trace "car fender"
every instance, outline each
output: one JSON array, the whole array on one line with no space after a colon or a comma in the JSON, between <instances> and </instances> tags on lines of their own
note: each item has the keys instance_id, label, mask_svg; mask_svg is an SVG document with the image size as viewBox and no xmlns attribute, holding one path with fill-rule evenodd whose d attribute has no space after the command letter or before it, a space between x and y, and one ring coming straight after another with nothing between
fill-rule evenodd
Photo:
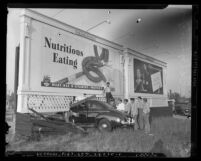
<instances>
[{"instance_id":1,"label":"car fender","mask_svg":"<svg viewBox=\"0 0 201 161\"><path fill-rule=\"evenodd\" d=\"M95 121L96 119L96 124L98 124L98 122L102 119L106 119L111 122L114 122L112 121L117 122L116 119L120 117L115 116L111 116L104 114L100 114L96 116Z\"/></svg>"}]
</instances>

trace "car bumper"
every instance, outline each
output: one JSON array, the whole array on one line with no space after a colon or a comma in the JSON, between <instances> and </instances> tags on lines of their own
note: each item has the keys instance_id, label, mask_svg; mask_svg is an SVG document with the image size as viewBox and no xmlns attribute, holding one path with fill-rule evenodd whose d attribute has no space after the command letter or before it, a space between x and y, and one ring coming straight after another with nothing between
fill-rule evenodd
<instances>
[{"instance_id":1,"label":"car bumper","mask_svg":"<svg viewBox=\"0 0 201 161\"><path fill-rule=\"evenodd\" d=\"M191 116L191 113L189 112L184 112L184 115L187 116Z\"/></svg>"},{"instance_id":2,"label":"car bumper","mask_svg":"<svg viewBox=\"0 0 201 161\"><path fill-rule=\"evenodd\" d=\"M128 126L133 127L135 125L135 121L132 119L128 121L115 122L111 123L113 124L113 127L130 127Z\"/></svg>"}]
</instances>

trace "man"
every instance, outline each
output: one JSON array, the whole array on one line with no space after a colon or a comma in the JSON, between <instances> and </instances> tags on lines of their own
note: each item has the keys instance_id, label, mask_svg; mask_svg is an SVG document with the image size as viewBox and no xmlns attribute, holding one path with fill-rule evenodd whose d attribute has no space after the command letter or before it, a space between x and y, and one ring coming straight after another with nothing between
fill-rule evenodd
<instances>
[{"instance_id":1,"label":"man","mask_svg":"<svg viewBox=\"0 0 201 161\"><path fill-rule=\"evenodd\" d=\"M130 115L130 104L128 103L128 99L124 99L124 102L125 112Z\"/></svg>"},{"instance_id":2,"label":"man","mask_svg":"<svg viewBox=\"0 0 201 161\"><path fill-rule=\"evenodd\" d=\"M121 98L119 98L118 101L117 110L124 112L125 110L125 108L124 103L123 103Z\"/></svg>"},{"instance_id":3,"label":"man","mask_svg":"<svg viewBox=\"0 0 201 161\"><path fill-rule=\"evenodd\" d=\"M115 102L115 100L114 99L110 99L110 104L115 110L117 108Z\"/></svg>"},{"instance_id":4,"label":"man","mask_svg":"<svg viewBox=\"0 0 201 161\"><path fill-rule=\"evenodd\" d=\"M142 98L139 96L137 99L136 106L138 110L138 124L140 129L142 130L144 125L143 120L143 105Z\"/></svg>"},{"instance_id":5,"label":"man","mask_svg":"<svg viewBox=\"0 0 201 161\"><path fill-rule=\"evenodd\" d=\"M146 134L150 133L150 128L149 117L150 109L149 105L147 101L147 98L143 98L143 111L142 116L143 114L143 119L145 127L145 132Z\"/></svg>"},{"instance_id":6,"label":"man","mask_svg":"<svg viewBox=\"0 0 201 161\"><path fill-rule=\"evenodd\" d=\"M111 98L112 100L113 98L113 97L111 93L110 82L107 82L105 89L104 87L104 92L106 95L106 102L109 103Z\"/></svg>"},{"instance_id":7,"label":"man","mask_svg":"<svg viewBox=\"0 0 201 161\"><path fill-rule=\"evenodd\" d=\"M130 108L131 106L130 110L131 116L134 120L135 122L135 129L136 131L139 127L138 126L137 115L138 117L138 111L135 100L134 98L130 98Z\"/></svg>"}]
</instances>

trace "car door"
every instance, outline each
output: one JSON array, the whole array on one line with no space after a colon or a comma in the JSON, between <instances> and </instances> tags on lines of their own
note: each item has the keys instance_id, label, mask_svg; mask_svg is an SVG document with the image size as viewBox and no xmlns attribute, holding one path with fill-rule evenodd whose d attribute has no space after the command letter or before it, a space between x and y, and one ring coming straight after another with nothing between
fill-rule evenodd
<instances>
[{"instance_id":1,"label":"car door","mask_svg":"<svg viewBox=\"0 0 201 161\"><path fill-rule=\"evenodd\" d=\"M87 123L87 108L86 103L83 103L77 106L77 111L75 117L75 123L83 124Z\"/></svg>"},{"instance_id":2,"label":"car door","mask_svg":"<svg viewBox=\"0 0 201 161\"><path fill-rule=\"evenodd\" d=\"M88 101L87 104L88 111L87 116L87 123L91 124L95 123L96 116L100 113L104 111L106 111L105 107L101 104L96 101Z\"/></svg>"}]
</instances>

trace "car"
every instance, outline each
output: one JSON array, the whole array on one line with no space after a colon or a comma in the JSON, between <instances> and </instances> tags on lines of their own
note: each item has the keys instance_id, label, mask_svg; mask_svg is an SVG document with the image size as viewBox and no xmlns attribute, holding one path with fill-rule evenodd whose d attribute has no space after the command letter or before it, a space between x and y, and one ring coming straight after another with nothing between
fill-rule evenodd
<instances>
[{"instance_id":1,"label":"car","mask_svg":"<svg viewBox=\"0 0 201 161\"><path fill-rule=\"evenodd\" d=\"M175 106L175 114L179 115L188 116L186 117L191 117L191 110L190 106L186 103L177 103Z\"/></svg>"},{"instance_id":2,"label":"car","mask_svg":"<svg viewBox=\"0 0 201 161\"><path fill-rule=\"evenodd\" d=\"M93 97L89 98L87 98L71 105L70 110L70 114L71 112L69 119L70 122L84 128L93 127L97 128L101 131L111 131L115 128L120 127L131 127L133 128L135 123L133 119L130 116L123 112L121 112L115 109L110 105L104 102L100 101Z\"/></svg>"},{"instance_id":3,"label":"car","mask_svg":"<svg viewBox=\"0 0 201 161\"><path fill-rule=\"evenodd\" d=\"M191 108L187 108L185 109L184 110L184 115L188 117L188 118L191 117Z\"/></svg>"}]
</instances>

